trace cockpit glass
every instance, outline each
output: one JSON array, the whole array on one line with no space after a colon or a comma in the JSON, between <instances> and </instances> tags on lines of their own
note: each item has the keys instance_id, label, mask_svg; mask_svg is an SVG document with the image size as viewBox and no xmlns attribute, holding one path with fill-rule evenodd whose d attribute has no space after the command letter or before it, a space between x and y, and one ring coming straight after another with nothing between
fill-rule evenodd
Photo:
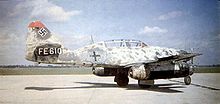
<instances>
[{"instance_id":1,"label":"cockpit glass","mask_svg":"<svg viewBox=\"0 0 220 104\"><path fill-rule=\"evenodd\" d=\"M122 42L107 42L105 43L106 47L122 47Z\"/></svg>"},{"instance_id":2,"label":"cockpit glass","mask_svg":"<svg viewBox=\"0 0 220 104\"><path fill-rule=\"evenodd\" d=\"M133 48L145 46L148 46L140 41L130 41L122 40L120 41L107 41L105 42L105 46L109 48L118 47L124 47Z\"/></svg>"},{"instance_id":3,"label":"cockpit glass","mask_svg":"<svg viewBox=\"0 0 220 104\"><path fill-rule=\"evenodd\" d=\"M139 42L127 42L127 47L140 47L141 45L141 43Z\"/></svg>"}]
</instances>

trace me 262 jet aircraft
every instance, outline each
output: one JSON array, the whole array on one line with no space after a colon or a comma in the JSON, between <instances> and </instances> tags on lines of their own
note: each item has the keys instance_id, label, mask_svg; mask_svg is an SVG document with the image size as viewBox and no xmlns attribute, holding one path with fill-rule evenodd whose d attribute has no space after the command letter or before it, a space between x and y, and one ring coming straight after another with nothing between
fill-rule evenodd
<instances>
[{"instance_id":1,"label":"me 262 jet aircraft","mask_svg":"<svg viewBox=\"0 0 220 104\"><path fill-rule=\"evenodd\" d=\"M113 40L109 40L100 42L85 46L76 50L72 51L64 47L54 35L48 29L42 22L38 21L32 21L28 26L28 33L26 41L26 53L25 58L30 61L41 63L50 64L64 64L85 66L92 67L93 74L100 76L115 76L114 81L120 86L124 86L128 85L129 81L128 76L137 80L140 87L149 87L154 84L154 79L163 79L184 77L184 81L187 86L191 83L191 77L190 77L193 73L193 66L191 62L193 57L201 55L197 53L189 53L185 51L168 48L165 48L150 46L138 40L123 39Z\"/></svg>"}]
</instances>

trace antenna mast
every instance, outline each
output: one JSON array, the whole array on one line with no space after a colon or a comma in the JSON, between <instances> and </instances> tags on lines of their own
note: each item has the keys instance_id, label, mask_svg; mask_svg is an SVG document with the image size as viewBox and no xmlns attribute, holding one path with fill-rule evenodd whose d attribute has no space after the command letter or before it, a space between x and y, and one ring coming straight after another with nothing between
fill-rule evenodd
<instances>
[{"instance_id":1,"label":"antenna mast","mask_svg":"<svg viewBox=\"0 0 220 104\"><path fill-rule=\"evenodd\" d=\"M91 37L91 44L95 43L94 42L92 34Z\"/></svg>"}]
</instances>

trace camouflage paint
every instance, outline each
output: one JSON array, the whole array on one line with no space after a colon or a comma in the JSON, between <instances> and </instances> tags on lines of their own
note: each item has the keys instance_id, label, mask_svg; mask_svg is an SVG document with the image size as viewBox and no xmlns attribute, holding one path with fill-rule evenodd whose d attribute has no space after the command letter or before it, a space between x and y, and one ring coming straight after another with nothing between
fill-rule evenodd
<instances>
[{"instance_id":1,"label":"camouflage paint","mask_svg":"<svg viewBox=\"0 0 220 104\"><path fill-rule=\"evenodd\" d=\"M167 57L175 55L180 55L179 50L177 50L169 48L165 48L150 46L146 46L141 45L136 47L130 47L126 46L122 47L108 47L107 48L106 43L111 42L121 42L122 44L134 42L144 44L143 42L134 40L125 40L127 39L116 40L104 41L93 44L80 48L76 50L72 51L64 47L61 43L41 22L37 21L34 22L28 26L28 33L26 43L26 59L31 61L45 63L66 64L85 65L93 65L97 64L114 65L123 66L128 64L146 62L157 60L159 58ZM42 56L36 55L36 51L38 50L38 47L49 48L55 47L56 48L62 48L62 52L61 54L53 55Z\"/></svg>"}]
</instances>

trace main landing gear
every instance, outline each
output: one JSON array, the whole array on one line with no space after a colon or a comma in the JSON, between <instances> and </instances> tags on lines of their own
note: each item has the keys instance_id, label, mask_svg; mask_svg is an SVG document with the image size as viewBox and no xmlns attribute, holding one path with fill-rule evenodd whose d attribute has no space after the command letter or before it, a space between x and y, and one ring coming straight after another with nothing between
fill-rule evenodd
<instances>
[{"instance_id":1,"label":"main landing gear","mask_svg":"<svg viewBox=\"0 0 220 104\"><path fill-rule=\"evenodd\" d=\"M123 87L127 86L129 82L128 73L128 71L124 69L118 69L117 72L116 76L115 74L114 82L116 82L118 86Z\"/></svg>"},{"instance_id":2,"label":"main landing gear","mask_svg":"<svg viewBox=\"0 0 220 104\"><path fill-rule=\"evenodd\" d=\"M185 78L184 76L184 82L186 85L190 85L191 83L191 77L190 76L186 76Z\"/></svg>"},{"instance_id":3,"label":"main landing gear","mask_svg":"<svg viewBox=\"0 0 220 104\"><path fill-rule=\"evenodd\" d=\"M129 79L127 75L121 74L117 74L115 77L114 81L116 82L118 86L123 87L127 86L129 82Z\"/></svg>"}]
</instances>

